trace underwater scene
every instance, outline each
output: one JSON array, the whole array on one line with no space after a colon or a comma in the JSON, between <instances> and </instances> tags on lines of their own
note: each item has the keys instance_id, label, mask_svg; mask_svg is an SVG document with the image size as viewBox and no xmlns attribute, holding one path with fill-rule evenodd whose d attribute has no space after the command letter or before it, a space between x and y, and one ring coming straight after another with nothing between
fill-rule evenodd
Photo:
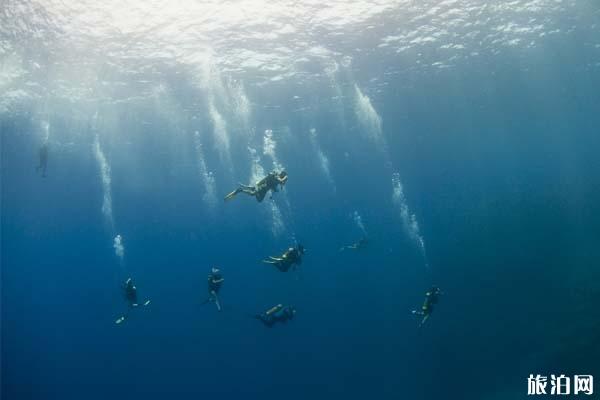
<instances>
[{"instance_id":1,"label":"underwater scene","mask_svg":"<svg viewBox=\"0 0 600 400\"><path fill-rule=\"evenodd\" d=\"M600 375L600 246L600 2L596 0L329 0L211 0L0 0L1 399L7 399L277 399L412 399L508 400L539 397L596 398L592 378Z\"/></svg>"}]
</instances>

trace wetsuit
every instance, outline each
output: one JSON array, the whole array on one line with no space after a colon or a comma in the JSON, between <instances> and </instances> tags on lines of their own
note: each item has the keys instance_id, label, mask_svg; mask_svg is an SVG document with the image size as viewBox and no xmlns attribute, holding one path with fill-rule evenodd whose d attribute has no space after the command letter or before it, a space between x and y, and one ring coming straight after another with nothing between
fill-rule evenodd
<instances>
[{"instance_id":1,"label":"wetsuit","mask_svg":"<svg viewBox=\"0 0 600 400\"><path fill-rule=\"evenodd\" d=\"M295 314L295 309L290 306L283 306L279 305L274 307L266 312L262 314L256 315L255 318L261 321L265 326L270 327L277 323L286 323L290 320L294 318Z\"/></svg>"},{"instance_id":2,"label":"wetsuit","mask_svg":"<svg viewBox=\"0 0 600 400\"><path fill-rule=\"evenodd\" d=\"M290 248L280 257L271 257L267 260L264 260L263 262L274 265L278 270L282 272L286 272L290 270L294 265L300 265L302 262L302 252L297 248Z\"/></svg>"},{"instance_id":3,"label":"wetsuit","mask_svg":"<svg viewBox=\"0 0 600 400\"><path fill-rule=\"evenodd\" d=\"M210 302L214 302L216 306L218 311L221 311L221 307L218 296L218 292L219 292L224 280L220 272L211 272L208 276L207 287L208 285L208 298L204 303Z\"/></svg>"},{"instance_id":4,"label":"wetsuit","mask_svg":"<svg viewBox=\"0 0 600 400\"><path fill-rule=\"evenodd\" d=\"M277 192L278 188L277 187L279 183L278 176L275 172L270 172L265 178L258 182L255 188L255 196L258 202L262 202L269 191Z\"/></svg>"},{"instance_id":5,"label":"wetsuit","mask_svg":"<svg viewBox=\"0 0 600 400\"><path fill-rule=\"evenodd\" d=\"M222 285L223 281L222 275L219 273L210 273L208 276L208 291L209 295L212 295L212 293L218 294L219 291Z\"/></svg>"},{"instance_id":6,"label":"wetsuit","mask_svg":"<svg viewBox=\"0 0 600 400\"><path fill-rule=\"evenodd\" d=\"M125 297L128 302L130 306L135 306L138 304L137 295L137 288L133 285L133 281L132 280L128 280L124 288L125 293Z\"/></svg>"}]
</instances>

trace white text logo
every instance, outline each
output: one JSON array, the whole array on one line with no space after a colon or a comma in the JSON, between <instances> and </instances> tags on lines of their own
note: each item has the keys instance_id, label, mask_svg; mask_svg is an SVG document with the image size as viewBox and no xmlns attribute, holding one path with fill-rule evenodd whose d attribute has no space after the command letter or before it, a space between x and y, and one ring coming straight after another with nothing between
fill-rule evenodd
<instances>
[{"instance_id":1,"label":"white text logo","mask_svg":"<svg viewBox=\"0 0 600 400\"><path fill-rule=\"evenodd\" d=\"M558 375L550 374L550 379L546 376L531 374L528 379L528 395L568 395L572 394L576 395L580 394L591 395L593 394L593 375L576 375L572 378L564 375L565 374Z\"/></svg>"}]
</instances>

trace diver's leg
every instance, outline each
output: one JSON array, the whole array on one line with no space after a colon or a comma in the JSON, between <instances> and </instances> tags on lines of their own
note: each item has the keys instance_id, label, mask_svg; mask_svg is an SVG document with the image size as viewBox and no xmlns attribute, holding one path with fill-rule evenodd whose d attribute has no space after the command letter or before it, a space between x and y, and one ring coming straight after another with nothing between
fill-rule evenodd
<instances>
[{"instance_id":1,"label":"diver's leg","mask_svg":"<svg viewBox=\"0 0 600 400\"><path fill-rule=\"evenodd\" d=\"M236 188L236 189L225 196L224 200L226 201L231 199L240 192L243 190L240 188Z\"/></svg>"},{"instance_id":2,"label":"diver's leg","mask_svg":"<svg viewBox=\"0 0 600 400\"><path fill-rule=\"evenodd\" d=\"M425 314L419 326L419 328L423 326L428 319L429 318L429 314Z\"/></svg>"},{"instance_id":3,"label":"diver's leg","mask_svg":"<svg viewBox=\"0 0 600 400\"><path fill-rule=\"evenodd\" d=\"M265 191L254 191L253 195L255 196L258 202L262 202L264 200L264 196L265 198L267 192Z\"/></svg>"},{"instance_id":4,"label":"diver's leg","mask_svg":"<svg viewBox=\"0 0 600 400\"><path fill-rule=\"evenodd\" d=\"M218 311L220 312L221 311L221 307L217 293L214 291L211 292L211 293L216 306Z\"/></svg>"},{"instance_id":5,"label":"diver's leg","mask_svg":"<svg viewBox=\"0 0 600 400\"><path fill-rule=\"evenodd\" d=\"M283 260L282 258L272 257L274 256L269 256L269 258L264 260L263 259L263 263L274 264L278 264L282 262Z\"/></svg>"},{"instance_id":6,"label":"diver's leg","mask_svg":"<svg viewBox=\"0 0 600 400\"><path fill-rule=\"evenodd\" d=\"M128 309L127 312L120 317L116 320L115 319L115 324L120 324L124 322L129 316L130 309Z\"/></svg>"},{"instance_id":7,"label":"diver's leg","mask_svg":"<svg viewBox=\"0 0 600 400\"><path fill-rule=\"evenodd\" d=\"M238 187L237 189L230 193L225 197L225 200L228 200L232 198L236 195L240 193L243 193L251 196L255 196L255 191L253 187L247 187L249 188L243 187Z\"/></svg>"},{"instance_id":8,"label":"diver's leg","mask_svg":"<svg viewBox=\"0 0 600 400\"><path fill-rule=\"evenodd\" d=\"M253 188L255 187L242 187L244 188L240 188L240 192L251 196L255 196L256 192L257 191Z\"/></svg>"}]
</instances>

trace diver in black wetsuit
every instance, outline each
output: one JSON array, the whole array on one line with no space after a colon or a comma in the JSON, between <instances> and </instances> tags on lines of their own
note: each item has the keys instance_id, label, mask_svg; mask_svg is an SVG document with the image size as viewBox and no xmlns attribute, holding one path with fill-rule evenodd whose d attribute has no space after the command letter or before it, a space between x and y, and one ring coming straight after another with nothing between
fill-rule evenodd
<instances>
[{"instance_id":1,"label":"diver in black wetsuit","mask_svg":"<svg viewBox=\"0 0 600 400\"><path fill-rule=\"evenodd\" d=\"M45 143L40 147L39 152L39 164L36 168L36 172L42 171L42 177L46 177L47 164L48 160L48 145L49 144Z\"/></svg>"},{"instance_id":2,"label":"diver in black wetsuit","mask_svg":"<svg viewBox=\"0 0 600 400\"><path fill-rule=\"evenodd\" d=\"M302 256L305 252L305 248L300 243L295 247L291 247L286 250L281 256L277 257L269 256L268 259L263 260L263 263L270 264L274 265L279 271L283 272L287 272L291 268L295 269L298 264L299 266L302 262Z\"/></svg>"},{"instance_id":3,"label":"diver in black wetsuit","mask_svg":"<svg viewBox=\"0 0 600 400\"><path fill-rule=\"evenodd\" d=\"M216 306L218 311L221 311L221 307L220 302L218 297L218 293L224 281L224 280L219 269L214 266L208 276L208 282L207 280L208 288L208 297L203 304L206 304L210 302L214 302Z\"/></svg>"},{"instance_id":4,"label":"diver in black wetsuit","mask_svg":"<svg viewBox=\"0 0 600 400\"><path fill-rule=\"evenodd\" d=\"M278 323L286 323L292 319L293 319L296 313L296 309L291 306L283 306L282 304L278 304L265 312L261 314L255 315L254 317L263 323L267 327L271 328L274 324Z\"/></svg>"},{"instance_id":5,"label":"diver in black wetsuit","mask_svg":"<svg viewBox=\"0 0 600 400\"><path fill-rule=\"evenodd\" d=\"M128 309L126 313L115 321L116 324L120 324L125 321L128 317L131 310L139 306L138 301L137 293L137 289L133 282L131 278L128 278L122 286L125 298L128 303ZM143 307L150 305L150 300L146 300L142 305Z\"/></svg>"},{"instance_id":6,"label":"diver in black wetsuit","mask_svg":"<svg viewBox=\"0 0 600 400\"><path fill-rule=\"evenodd\" d=\"M255 186L251 186L240 184L238 188L227 195L224 200L226 201L234 198L239 193L244 193L251 196L254 196L258 202L262 202L264 198L269 191L273 193L278 191L278 186L284 187L288 179L288 174L284 171L277 172L272 170L272 172L258 182L257 182Z\"/></svg>"},{"instance_id":7,"label":"diver in black wetsuit","mask_svg":"<svg viewBox=\"0 0 600 400\"><path fill-rule=\"evenodd\" d=\"M423 326L425 322L426 322L433 311L435 303L437 304L442 293L439 287L433 285L430 290L426 294L425 300L420 311L414 310L413 309L412 314L421 316L423 317L420 324L419 323L419 328Z\"/></svg>"}]
</instances>

